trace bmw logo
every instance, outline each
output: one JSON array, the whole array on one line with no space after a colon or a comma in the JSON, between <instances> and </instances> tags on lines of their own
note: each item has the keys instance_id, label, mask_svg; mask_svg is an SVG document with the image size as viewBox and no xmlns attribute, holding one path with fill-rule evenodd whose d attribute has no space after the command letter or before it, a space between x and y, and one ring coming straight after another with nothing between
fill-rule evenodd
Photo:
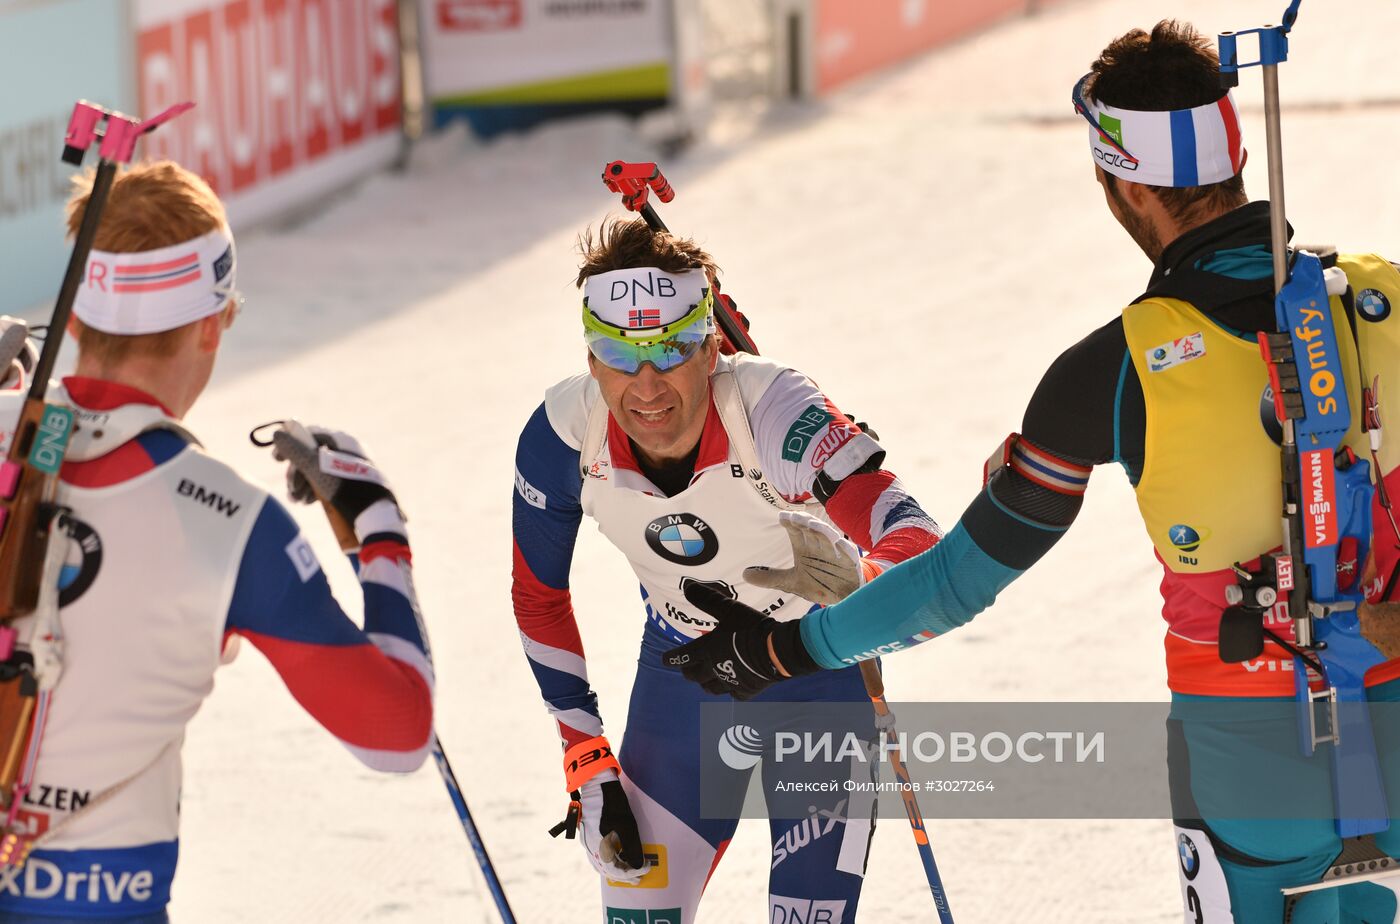
<instances>
[{"instance_id":1,"label":"bmw logo","mask_svg":"<svg viewBox=\"0 0 1400 924\"><path fill-rule=\"evenodd\" d=\"M1202 542L1202 537L1194 528L1183 524L1177 524L1169 528L1169 537L1172 545L1179 550L1185 552L1191 552L1196 550Z\"/></svg>"},{"instance_id":2,"label":"bmw logo","mask_svg":"<svg viewBox=\"0 0 1400 924\"><path fill-rule=\"evenodd\" d=\"M66 520L69 536L55 535L55 541L68 541L68 548L59 576L59 607L68 606L77 600L90 588L101 566L103 555L103 547L100 537L91 526L70 516Z\"/></svg>"},{"instance_id":3,"label":"bmw logo","mask_svg":"<svg viewBox=\"0 0 1400 924\"><path fill-rule=\"evenodd\" d=\"M1200 862L1198 850L1191 839L1185 834L1180 834L1178 838L1178 848L1179 860L1182 871L1187 880L1194 880L1200 869Z\"/></svg>"},{"instance_id":4,"label":"bmw logo","mask_svg":"<svg viewBox=\"0 0 1400 924\"><path fill-rule=\"evenodd\" d=\"M1364 289L1355 296L1355 306L1365 320L1378 323L1388 317L1391 311L1391 305L1386 295L1377 289Z\"/></svg>"},{"instance_id":5,"label":"bmw logo","mask_svg":"<svg viewBox=\"0 0 1400 924\"><path fill-rule=\"evenodd\" d=\"M705 565L715 557L719 548L719 542L714 532L706 522L694 514L682 513L662 516L651 521L646 528L646 540L650 548L663 559L674 564L693 566Z\"/></svg>"}]
</instances>

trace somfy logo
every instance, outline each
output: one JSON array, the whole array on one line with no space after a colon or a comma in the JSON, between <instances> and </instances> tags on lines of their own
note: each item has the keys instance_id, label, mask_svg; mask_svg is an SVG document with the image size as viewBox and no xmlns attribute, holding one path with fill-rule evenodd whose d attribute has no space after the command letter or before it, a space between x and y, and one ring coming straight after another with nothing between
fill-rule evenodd
<instances>
[{"instance_id":1,"label":"somfy logo","mask_svg":"<svg viewBox=\"0 0 1400 924\"><path fill-rule=\"evenodd\" d=\"M729 727L718 741L718 752L723 762L732 769L742 771L751 769L761 760L763 748L763 742L760 733L750 726L740 724Z\"/></svg>"}]
</instances>

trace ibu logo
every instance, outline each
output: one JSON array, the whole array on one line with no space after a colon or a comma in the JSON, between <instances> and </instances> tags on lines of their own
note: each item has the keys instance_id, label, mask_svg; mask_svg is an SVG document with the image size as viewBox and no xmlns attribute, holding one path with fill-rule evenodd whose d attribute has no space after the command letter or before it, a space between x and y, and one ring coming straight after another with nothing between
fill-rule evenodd
<instances>
[{"instance_id":1,"label":"ibu logo","mask_svg":"<svg viewBox=\"0 0 1400 924\"><path fill-rule=\"evenodd\" d=\"M647 544L658 556L674 564L693 566L703 565L714 559L719 549L719 541L711 527L700 517L689 513L671 514L656 518L647 525L645 532Z\"/></svg>"},{"instance_id":2,"label":"ibu logo","mask_svg":"<svg viewBox=\"0 0 1400 924\"><path fill-rule=\"evenodd\" d=\"M1194 566L1199 565L1199 559L1189 554L1196 552L1200 545L1208 539L1210 534L1208 530L1198 530L1186 524L1172 525L1168 531L1168 537L1173 547L1180 553L1189 553L1178 555L1178 561L1183 564Z\"/></svg>"},{"instance_id":3,"label":"ibu logo","mask_svg":"<svg viewBox=\"0 0 1400 924\"><path fill-rule=\"evenodd\" d=\"M1202 542L1202 538L1197 530L1187 525L1179 524L1170 527L1169 534L1172 545L1179 550L1185 552L1191 552L1196 550Z\"/></svg>"}]
</instances>

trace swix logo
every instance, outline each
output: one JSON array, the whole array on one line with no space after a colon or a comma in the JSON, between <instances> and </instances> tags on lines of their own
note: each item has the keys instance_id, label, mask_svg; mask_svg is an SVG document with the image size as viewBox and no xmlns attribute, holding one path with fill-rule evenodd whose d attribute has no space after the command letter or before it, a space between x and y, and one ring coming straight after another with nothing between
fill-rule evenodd
<instances>
[{"instance_id":1,"label":"swix logo","mask_svg":"<svg viewBox=\"0 0 1400 924\"><path fill-rule=\"evenodd\" d=\"M845 821L844 811L848 801L843 799L832 809L814 809L813 813L788 830L785 834L774 842L772 855L773 859L770 869L775 869L791 855L796 853L809 844L832 832L838 824Z\"/></svg>"},{"instance_id":2,"label":"swix logo","mask_svg":"<svg viewBox=\"0 0 1400 924\"><path fill-rule=\"evenodd\" d=\"M1309 548L1329 546L1337 542L1338 536L1335 502L1336 495L1335 474L1330 451L1323 450L1301 452L1303 483L1305 541Z\"/></svg>"},{"instance_id":3,"label":"swix logo","mask_svg":"<svg viewBox=\"0 0 1400 924\"><path fill-rule=\"evenodd\" d=\"M1293 328L1293 337L1304 344L1307 369L1310 373L1308 380L1308 396L1315 399L1315 410L1322 415L1336 413L1339 408L1337 398L1332 395L1336 388L1337 376L1329 367L1328 340L1321 325L1327 322L1326 314L1314 308L1302 308L1299 324ZM1299 372L1304 372L1301 362Z\"/></svg>"},{"instance_id":4,"label":"swix logo","mask_svg":"<svg viewBox=\"0 0 1400 924\"><path fill-rule=\"evenodd\" d=\"M327 458L326 469L331 473L358 480L370 480L375 472L371 467L364 463L354 459L338 455L332 455Z\"/></svg>"},{"instance_id":5,"label":"swix logo","mask_svg":"<svg viewBox=\"0 0 1400 924\"><path fill-rule=\"evenodd\" d=\"M23 867L7 866L0 870L0 894L29 899L55 899L61 895L68 902L85 901L90 904L106 903L115 904L128 901L145 902L151 899L155 876L149 869L116 873L104 870L100 863L94 863L82 870L65 872L57 864L32 856Z\"/></svg>"},{"instance_id":6,"label":"swix logo","mask_svg":"<svg viewBox=\"0 0 1400 924\"><path fill-rule=\"evenodd\" d=\"M217 492L209 490L187 479L181 479L177 487L177 494L184 497L188 497L196 502L231 518L241 509L241 504L236 503Z\"/></svg>"},{"instance_id":7,"label":"swix logo","mask_svg":"<svg viewBox=\"0 0 1400 924\"><path fill-rule=\"evenodd\" d=\"M843 446L861 431L852 425L833 426L818 442L812 458L812 467L820 467Z\"/></svg>"}]
</instances>

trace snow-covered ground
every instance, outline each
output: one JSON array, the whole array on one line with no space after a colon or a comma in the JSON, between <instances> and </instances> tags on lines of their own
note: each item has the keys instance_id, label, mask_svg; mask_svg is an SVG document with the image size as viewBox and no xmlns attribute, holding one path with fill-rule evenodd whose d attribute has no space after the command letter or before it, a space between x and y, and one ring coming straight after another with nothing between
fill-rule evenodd
<instances>
[{"instance_id":1,"label":"snow-covered ground","mask_svg":"<svg viewBox=\"0 0 1400 924\"><path fill-rule=\"evenodd\" d=\"M209 447L273 489L281 472L245 439L250 426L289 415L351 429L372 447L410 514L418 585L436 651L440 732L522 923L598 920L596 880L577 847L545 835L564 810L557 742L520 649L509 604L509 509L514 438L548 384L583 367L572 244L581 228L615 209L596 179L605 161L655 157L620 120L593 118L480 147L455 134L428 144L407 174L378 176L300 227L245 237L239 262L248 304L191 425ZM1069 4L997 29L811 104L773 112L758 124L723 124L708 143L665 165L679 195L663 212L674 229L697 235L719 258L765 352L807 370L843 405L877 424L894 467L930 511L951 524L978 488L982 459L1019 422L1024 403L1048 361L1139 293L1150 267L1104 209L1069 90L1111 36L1173 14L1212 32L1273 21L1284 0L1104 0ZM227 669L187 736L182 859L172 911L178 922L495 921L494 913L444 790L431 766L406 779L368 773L296 707L269 666L251 649ZM887 664L891 700L1154 700L1166 698L1156 568L1125 478L1102 470L1072 534L971 627ZM1400 75L1392 56L1400 9L1392 0L1306 5L1283 76L1290 215L1302 238L1400 254L1400 180L1391 143L1400 144ZM1167 821L930 821L932 840L959 923L1179 921L1173 842ZM589 528L576 554L572 589L607 727L620 738L642 621L634 581L619 554ZM862 903L865 922L933 920L933 909L904 823L881 822ZM707 891L701 922L762 921L768 861L765 822L745 822ZM358 591L318 511L300 514L348 609L357 609ZM1258 75L1250 72L1243 88L1251 193L1265 196Z\"/></svg>"}]
</instances>

